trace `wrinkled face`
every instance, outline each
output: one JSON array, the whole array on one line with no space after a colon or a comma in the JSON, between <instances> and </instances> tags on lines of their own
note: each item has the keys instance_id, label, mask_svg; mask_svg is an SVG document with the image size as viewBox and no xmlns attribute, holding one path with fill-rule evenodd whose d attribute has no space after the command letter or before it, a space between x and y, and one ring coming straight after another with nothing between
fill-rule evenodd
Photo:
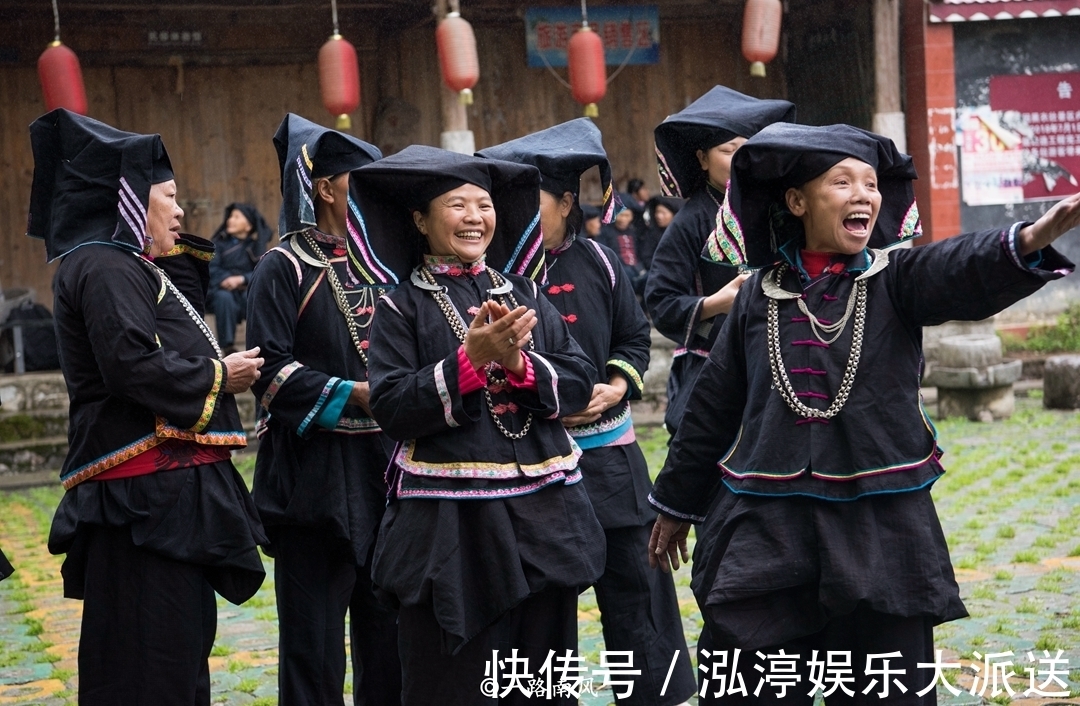
<instances>
[{"instance_id":1,"label":"wrinkled face","mask_svg":"<svg viewBox=\"0 0 1080 706\"><path fill-rule=\"evenodd\" d=\"M624 209L616 215L614 222L616 229L621 230L627 230L630 226L633 220L634 216L633 212L629 209Z\"/></svg>"},{"instance_id":2,"label":"wrinkled face","mask_svg":"<svg viewBox=\"0 0 1080 706\"><path fill-rule=\"evenodd\" d=\"M428 244L428 252L434 255L458 257L462 262L471 263L480 259L490 244L496 223L495 209L489 193L481 187L471 184L466 184L431 199L426 216L418 211L413 212L414 222Z\"/></svg>"},{"instance_id":3,"label":"wrinkled face","mask_svg":"<svg viewBox=\"0 0 1080 706\"><path fill-rule=\"evenodd\" d=\"M559 246L565 240L567 219L573 206L574 200L573 194L565 191L562 196L558 197L548 191L540 190L540 213L544 247L549 250Z\"/></svg>"},{"instance_id":4,"label":"wrinkled face","mask_svg":"<svg viewBox=\"0 0 1080 706\"><path fill-rule=\"evenodd\" d=\"M662 204L658 204L654 209L653 216L653 222L660 228L666 228L670 223L674 216L673 212L666 206Z\"/></svg>"},{"instance_id":5,"label":"wrinkled face","mask_svg":"<svg viewBox=\"0 0 1080 706\"><path fill-rule=\"evenodd\" d=\"M226 233L240 240L246 239L253 229L253 225L248 220L240 209L234 208L230 213L226 222L225 227Z\"/></svg>"},{"instance_id":6,"label":"wrinkled face","mask_svg":"<svg viewBox=\"0 0 1080 706\"><path fill-rule=\"evenodd\" d=\"M151 241L150 246L150 255L154 257L160 256L172 249L180 232L180 220L185 214L176 201L177 190L175 180L169 181L151 185L147 215L147 234Z\"/></svg>"},{"instance_id":7,"label":"wrinkled face","mask_svg":"<svg viewBox=\"0 0 1080 706\"><path fill-rule=\"evenodd\" d=\"M802 221L806 235L807 250L854 255L866 247L879 213L882 198L878 188L876 171L871 165L853 158L846 158L823 174L798 188L789 189L785 195L789 210Z\"/></svg>"},{"instance_id":8,"label":"wrinkled face","mask_svg":"<svg viewBox=\"0 0 1080 706\"><path fill-rule=\"evenodd\" d=\"M702 170L707 172L709 182L718 189L723 190L730 176L731 162L732 157L739 147L746 142L746 138L736 137L731 140L715 146L707 150L697 150L697 157Z\"/></svg>"}]
</instances>

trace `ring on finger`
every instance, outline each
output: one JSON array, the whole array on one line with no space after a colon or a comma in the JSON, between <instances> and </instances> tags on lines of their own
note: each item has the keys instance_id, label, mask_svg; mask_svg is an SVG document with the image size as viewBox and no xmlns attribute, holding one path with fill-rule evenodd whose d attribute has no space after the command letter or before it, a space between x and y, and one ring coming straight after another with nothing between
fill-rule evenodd
<instances>
[{"instance_id":1,"label":"ring on finger","mask_svg":"<svg viewBox=\"0 0 1080 706\"><path fill-rule=\"evenodd\" d=\"M509 343L510 345L514 345L516 344L515 339L512 335L510 338L509 336Z\"/></svg>"}]
</instances>

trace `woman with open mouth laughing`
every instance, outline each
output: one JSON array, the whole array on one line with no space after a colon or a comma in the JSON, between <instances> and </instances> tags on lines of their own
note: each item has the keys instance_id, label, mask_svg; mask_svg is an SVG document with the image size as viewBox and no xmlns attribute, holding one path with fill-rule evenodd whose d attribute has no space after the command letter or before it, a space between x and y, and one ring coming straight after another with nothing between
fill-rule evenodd
<instances>
[{"instance_id":1,"label":"woman with open mouth laughing","mask_svg":"<svg viewBox=\"0 0 1080 706\"><path fill-rule=\"evenodd\" d=\"M530 280L543 271L543 246L539 223L539 174L536 167L461 155L429 147L414 146L351 173L351 185L362 216L360 232L351 233L349 257L378 256L399 282L378 302L370 334L371 413L387 435L398 442L388 473L390 498L374 554L372 575L377 588L400 605L399 634L404 706L439 704L577 703L566 689L551 690L524 682L519 690L503 679L499 661L512 657L535 675L553 651L562 660L577 647L577 595L604 571L605 537L587 497L578 463L582 452L565 431L559 417L584 409L590 402L595 371L557 311Z\"/></svg>"},{"instance_id":2,"label":"woman with open mouth laughing","mask_svg":"<svg viewBox=\"0 0 1080 706\"><path fill-rule=\"evenodd\" d=\"M652 533L650 559L665 569L687 560L685 539L691 524L698 524L693 585L706 624L698 651L703 676L700 703L773 703L781 700L773 683L759 689L761 654L794 656L799 684L783 703L811 703L817 682L830 706L863 702L871 691L888 704L935 704L933 626L966 616L929 488L943 473L934 429L920 405L921 326L987 318L1074 268L1050 246L1055 239L1080 223L1080 194L1065 199L1036 222L962 235L915 249L884 249L922 234L911 183L917 177L908 156L898 152L890 139L847 126L811 127L777 123L748 140L734 156L728 192L703 255L715 261L759 270L742 288L699 377L650 499L660 514ZM822 668L849 680L821 678ZM878 677L890 669L901 685Z\"/></svg>"}]
</instances>

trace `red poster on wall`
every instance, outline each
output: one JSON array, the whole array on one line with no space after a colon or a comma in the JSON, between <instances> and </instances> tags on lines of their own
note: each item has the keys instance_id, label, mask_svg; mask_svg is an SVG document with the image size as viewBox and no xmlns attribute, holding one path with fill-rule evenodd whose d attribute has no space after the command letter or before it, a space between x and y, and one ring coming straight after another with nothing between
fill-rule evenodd
<instances>
[{"instance_id":1,"label":"red poster on wall","mask_svg":"<svg viewBox=\"0 0 1080 706\"><path fill-rule=\"evenodd\" d=\"M990 109L999 112L1001 127L1019 137L1023 151L1023 200L1051 199L1074 193L1080 188L1080 73L1073 73L992 76L990 82Z\"/></svg>"}]
</instances>

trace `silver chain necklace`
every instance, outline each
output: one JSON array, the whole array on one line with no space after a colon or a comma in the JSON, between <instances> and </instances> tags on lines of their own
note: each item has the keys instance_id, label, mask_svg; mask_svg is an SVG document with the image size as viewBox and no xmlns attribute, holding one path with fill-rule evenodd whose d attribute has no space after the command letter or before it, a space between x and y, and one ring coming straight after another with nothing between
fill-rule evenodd
<instances>
[{"instance_id":1,"label":"silver chain necklace","mask_svg":"<svg viewBox=\"0 0 1080 706\"><path fill-rule=\"evenodd\" d=\"M778 305L777 299L769 297L767 334L770 364L773 384L792 411L805 418L831 419L839 413L849 397L858 368L863 340L866 311L867 288L865 279L857 279L853 290L849 295L847 312L841 321L822 328L828 332L838 327L838 331L830 341L826 341L815 331L818 339L827 344L837 340L854 309L854 320L851 347L845 372L836 396L827 410L821 410L807 406L798 397L793 388L783 361L780 340ZM773 273L774 283L777 289L782 277L788 268L786 264L781 266ZM799 308L811 318L812 329L816 320L808 311L802 299L798 299Z\"/></svg>"},{"instance_id":2,"label":"silver chain necklace","mask_svg":"<svg viewBox=\"0 0 1080 706\"><path fill-rule=\"evenodd\" d=\"M462 317L448 296L446 287L437 285L432 274L421 265L419 272L421 279L432 287L431 293L461 344L465 344L467 333ZM528 413L525 424L519 432L511 432L505 427L495 409L489 387L493 383L506 382L505 372L501 378L494 374L493 365L489 364L485 366L486 383L484 393L489 413L500 432L506 437L512 440L519 440L525 437L530 429L533 418L532 412ZM487 266L486 270L496 290L506 285L506 280L496 271ZM512 310L519 307L512 292L507 292L506 297L500 296L500 303ZM528 345L531 350L535 350L534 339L530 336Z\"/></svg>"},{"instance_id":3,"label":"silver chain necklace","mask_svg":"<svg viewBox=\"0 0 1080 706\"><path fill-rule=\"evenodd\" d=\"M359 326L354 317L343 288L332 265L309 233L305 233L305 240L326 270L328 280L335 298L338 309L343 314L352 341L365 367L368 367L368 358L363 349L359 334ZM361 305L370 303L373 308L374 293L362 292ZM370 323L373 313L363 327L367 327Z\"/></svg>"},{"instance_id":4,"label":"silver chain necklace","mask_svg":"<svg viewBox=\"0 0 1080 706\"><path fill-rule=\"evenodd\" d=\"M222 351L214 335L201 315L195 310L193 306L183 293L177 288L163 269L139 255L135 254L136 258L158 274L165 285L173 294L181 304L190 318L200 329L213 348L219 360L223 357Z\"/></svg>"}]
</instances>

